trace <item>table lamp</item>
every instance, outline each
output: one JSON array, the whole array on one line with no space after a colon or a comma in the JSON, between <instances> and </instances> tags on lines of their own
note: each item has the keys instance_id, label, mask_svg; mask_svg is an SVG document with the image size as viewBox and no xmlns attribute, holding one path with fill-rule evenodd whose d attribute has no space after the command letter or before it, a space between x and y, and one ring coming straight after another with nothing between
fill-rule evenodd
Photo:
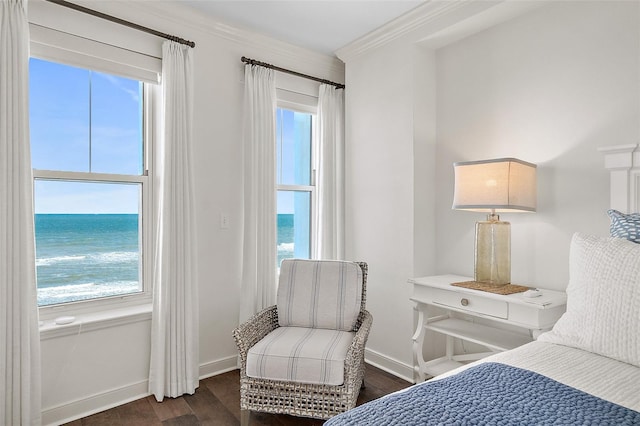
<instances>
[{"instance_id":1,"label":"table lamp","mask_svg":"<svg viewBox=\"0 0 640 426\"><path fill-rule=\"evenodd\" d=\"M510 239L510 222L500 221L498 212L534 212L536 208L537 191L536 176L536 165L513 158L501 158L491 160L460 162L454 163L455 179L453 209L464 210L488 213L487 220L476 222L475 239L474 281L492 286L503 286L509 284L511 280Z\"/></svg>"}]
</instances>

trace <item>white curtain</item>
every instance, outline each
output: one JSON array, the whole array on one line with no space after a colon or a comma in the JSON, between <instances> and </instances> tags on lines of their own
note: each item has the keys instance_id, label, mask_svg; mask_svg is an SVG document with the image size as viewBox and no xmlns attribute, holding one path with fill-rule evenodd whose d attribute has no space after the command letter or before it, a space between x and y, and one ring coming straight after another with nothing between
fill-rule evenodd
<instances>
[{"instance_id":1,"label":"white curtain","mask_svg":"<svg viewBox=\"0 0 640 426\"><path fill-rule=\"evenodd\" d=\"M316 227L317 233L315 254L318 259L342 259L344 255L344 115L344 89L338 89L332 85L322 84L319 89L317 129L318 153L317 189L318 211L316 218Z\"/></svg>"},{"instance_id":2,"label":"white curtain","mask_svg":"<svg viewBox=\"0 0 640 426\"><path fill-rule=\"evenodd\" d=\"M192 168L192 53L191 48L168 40L163 46L163 63L162 72L164 129L156 154L156 188L158 212L155 256L154 261L154 299L153 303L149 389L158 401L162 401L164 396L176 397L186 393L193 394L198 386L199 377L198 316L198 284L196 274L194 207Z\"/></svg>"},{"instance_id":3,"label":"white curtain","mask_svg":"<svg viewBox=\"0 0 640 426\"><path fill-rule=\"evenodd\" d=\"M275 303L276 281L276 113L277 103L274 71L263 67L246 64L245 70L244 129L244 226L243 259L241 290L240 321L243 322L256 312Z\"/></svg>"},{"instance_id":4,"label":"white curtain","mask_svg":"<svg viewBox=\"0 0 640 426\"><path fill-rule=\"evenodd\" d=\"M33 191L28 118L28 88L29 34L26 10L26 0L0 0L0 334L0 424L13 425L39 425L41 421L40 346L36 292Z\"/></svg>"}]
</instances>

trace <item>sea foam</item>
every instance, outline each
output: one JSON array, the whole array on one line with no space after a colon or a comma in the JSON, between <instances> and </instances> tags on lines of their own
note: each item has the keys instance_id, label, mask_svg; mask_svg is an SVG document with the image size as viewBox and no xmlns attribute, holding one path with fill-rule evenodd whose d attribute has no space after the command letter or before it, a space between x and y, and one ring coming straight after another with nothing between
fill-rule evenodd
<instances>
[{"instance_id":1,"label":"sea foam","mask_svg":"<svg viewBox=\"0 0 640 426\"><path fill-rule=\"evenodd\" d=\"M135 281L117 281L106 284L98 284L92 283L65 285L47 287L38 289L38 305L42 306L74 301L98 298L129 294L141 291L139 282Z\"/></svg>"}]
</instances>

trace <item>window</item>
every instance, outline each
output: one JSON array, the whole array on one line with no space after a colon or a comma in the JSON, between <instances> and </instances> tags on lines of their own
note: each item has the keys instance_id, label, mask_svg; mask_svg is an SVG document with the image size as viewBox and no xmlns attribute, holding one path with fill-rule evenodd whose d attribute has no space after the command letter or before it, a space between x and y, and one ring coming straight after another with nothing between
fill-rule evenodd
<instances>
[{"instance_id":1,"label":"window","mask_svg":"<svg viewBox=\"0 0 640 426\"><path fill-rule=\"evenodd\" d=\"M138 80L35 58L30 58L30 121L31 149L34 185L37 286L38 305L43 306L113 297L134 296L148 297L149 289L144 279L147 274L146 249L148 245L150 184L149 173L150 144L145 139L145 127L149 118L147 85Z\"/></svg>"},{"instance_id":2,"label":"window","mask_svg":"<svg viewBox=\"0 0 640 426\"><path fill-rule=\"evenodd\" d=\"M314 198L313 139L313 113L278 108L277 113L277 226L277 263L278 267L284 258L312 258L312 237Z\"/></svg>"}]
</instances>

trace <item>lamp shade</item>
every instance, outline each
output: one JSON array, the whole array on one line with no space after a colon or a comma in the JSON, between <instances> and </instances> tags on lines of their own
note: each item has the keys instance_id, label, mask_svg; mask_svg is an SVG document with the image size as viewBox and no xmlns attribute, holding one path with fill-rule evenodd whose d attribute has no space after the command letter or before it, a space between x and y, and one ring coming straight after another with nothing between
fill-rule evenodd
<instances>
[{"instance_id":1,"label":"lamp shade","mask_svg":"<svg viewBox=\"0 0 640 426\"><path fill-rule=\"evenodd\" d=\"M536 212L537 201L536 165L513 158L501 158L497 159L454 163L455 179L453 209L466 210L482 212Z\"/></svg>"}]
</instances>

